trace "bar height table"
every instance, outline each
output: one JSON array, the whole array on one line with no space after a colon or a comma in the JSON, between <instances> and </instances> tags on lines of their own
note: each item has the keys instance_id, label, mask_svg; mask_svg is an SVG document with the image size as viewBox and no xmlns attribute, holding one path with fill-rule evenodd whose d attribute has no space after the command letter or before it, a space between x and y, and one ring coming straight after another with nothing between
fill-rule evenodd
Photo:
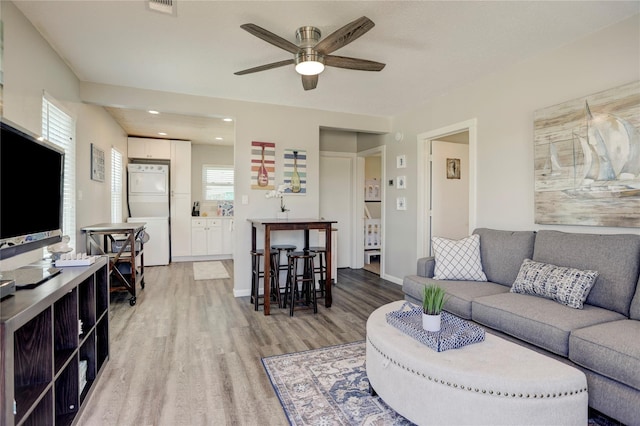
<instances>
[{"instance_id":1,"label":"bar height table","mask_svg":"<svg viewBox=\"0 0 640 426\"><path fill-rule=\"evenodd\" d=\"M304 231L304 245L305 250L309 250L309 230L313 229L320 230L325 230L326 263L325 296L325 307L331 307L332 302L331 285L332 287L331 264L331 251L332 225L338 222L321 219L248 219L252 226L252 250L257 250L256 244L257 228L264 227L264 259L270 259L271 235L271 231L291 231L300 230ZM270 285L264 285L264 315L270 315ZM270 270L270 263L268 260L264 262L264 276L269 278Z\"/></svg>"}]
</instances>

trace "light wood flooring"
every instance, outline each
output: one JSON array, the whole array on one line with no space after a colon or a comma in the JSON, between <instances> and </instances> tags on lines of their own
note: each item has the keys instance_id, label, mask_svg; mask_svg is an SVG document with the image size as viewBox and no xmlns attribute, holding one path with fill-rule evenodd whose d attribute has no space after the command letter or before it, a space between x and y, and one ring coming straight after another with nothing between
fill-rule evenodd
<instances>
[{"instance_id":1,"label":"light wood flooring","mask_svg":"<svg viewBox=\"0 0 640 426\"><path fill-rule=\"evenodd\" d=\"M221 280L194 280L192 262L174 263L168 266L147 267L145 271L145 290L139 290L136 306L130 307L127 293L113 293L110 312L110 358L79 420L78 425L288 425L286 417L261 363L261 357L300 351L355 341L364 340L366 319L371 312L383 304L404 298L400 287L364 270L339 269L338 284L333 287L333 306L327 309L321 301L316 316L309 310L295 312L294 317L289 317L288 311L272 307L270 317L254 311L248 297L238 298L233 297L233 261L223 261L232 278Z\"/></svg>"}]
</instances>

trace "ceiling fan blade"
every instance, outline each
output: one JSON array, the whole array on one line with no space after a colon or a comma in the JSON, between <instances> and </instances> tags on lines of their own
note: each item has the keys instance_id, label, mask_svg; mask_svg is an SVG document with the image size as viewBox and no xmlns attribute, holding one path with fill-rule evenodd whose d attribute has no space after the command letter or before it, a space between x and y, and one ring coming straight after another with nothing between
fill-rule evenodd
<instances>
[{"instance_id":1,"label":"ceiling fan blade","mask_svg":"<svg viewBox=\"0 0 640 426\"><path fill-rule=\"evenodd\" d=\"M263 65L256 67L240 71L233 73L236 75L243 75L256 72L263 71L292 64L296 63L294 59L290 59L286 60L272 63Z\"/></svg>"},{"instance_id":2,"label":"ceiling fan blade","mask_svg":"<svg viewBox=\"0 0 640 426\"><path fill-rule=\"evenodd\" d=\"M325 65L334 67L366 71L380 71L384 68L386 64L368 60L333 55L329 55L324 57Z\"/></svg>"},{"instance_id":3,"label":"ceiling fan blade","mask_svg":"<svg viewBox=\"0 0 640 426\"><path fill-rule=\"evenodd\" d=\"M316 44L314 50L324 55L330 54L336 50L341 48L363 35L376 25L367 17L363 16L337 30Z\"/></svg>"},{"instance_id":4,"label":"ceiling fan blade","mask_svg":"<svg viewBox=\"0 0 640 426\"><path fill-rule=\"evenodd\" d=\"M302 82L304 90L311 90L316 88L318 81L318 75L302 75Z\"/></svg>"},{"instance_id":5,"label":"ceiling fan blade","mask_svg":"<svg viewBox=\"0 0 640 426\"><path fill-rule=\"evenodd\" d=\"M299 51L299 47L293 43L269 31L254 24L249 23L239 26L243 29L255 36L275 46L285 50L291 53L295 54Z\"/></svg>"}]
</instances>

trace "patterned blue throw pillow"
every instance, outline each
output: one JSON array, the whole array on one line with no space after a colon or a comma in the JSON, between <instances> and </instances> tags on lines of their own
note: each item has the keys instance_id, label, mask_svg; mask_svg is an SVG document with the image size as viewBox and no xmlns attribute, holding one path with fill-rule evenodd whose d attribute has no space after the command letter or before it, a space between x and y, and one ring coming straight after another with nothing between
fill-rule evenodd
<instances>
[{"instance_id":1,"label":"patterned blue throw pillow","mask_svg":"<svg viewBox=\"0 0 640 426\"><path fill-rule=\"evenodd\" d=\"M480 236L475 234L460 240L451 240L440 237L433 237L432 242L435 260L434 279L449 280L488 281L482 268L480 252Z\"/></svg>"},{"instance_id":2,"label":"patterned blue throw pillow","mask_svg":"<svg viewBox=\"0 0 640 426\"><path fill-rule=\"evenodd\" d=\"M583 309L583 304L595 282L598 275L598 271L583 270L532 261L526 258L522 264L516 279L511 288L511 292L538 296L553 300L569 307L579 309Z\"/></svg>"}]
</instances>

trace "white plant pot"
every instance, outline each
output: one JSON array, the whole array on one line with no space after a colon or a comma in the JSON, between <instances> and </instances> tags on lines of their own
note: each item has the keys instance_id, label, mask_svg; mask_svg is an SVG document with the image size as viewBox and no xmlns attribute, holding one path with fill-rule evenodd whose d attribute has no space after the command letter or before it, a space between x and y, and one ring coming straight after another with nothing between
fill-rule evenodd
<instances>
[{"instance_id":1,"label":"white plant pot","mask_svg":"<svg viewBox=\"0 0 640 426\"><path fill-rule=\"evenodd\" d=\"M426 331L435 332L440 331L441 325L441 314L435 315L430 315L423 313L422 318L423 329Z\"/></svg>"}]
</instances>

